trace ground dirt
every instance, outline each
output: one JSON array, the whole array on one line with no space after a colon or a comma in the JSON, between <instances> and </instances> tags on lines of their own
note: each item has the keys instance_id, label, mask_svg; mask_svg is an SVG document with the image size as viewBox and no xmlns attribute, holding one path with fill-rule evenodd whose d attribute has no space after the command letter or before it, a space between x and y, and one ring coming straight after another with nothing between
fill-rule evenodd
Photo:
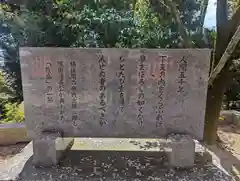
<instances>
[{"instance_id":1,"label":"ground dirt","mask_svg":"<svg viewBox=\"0 0 240 181\"><path fill-rule=\"evenodd\" d=\"M218 130L218 143L215 149L212 150L219 158L221 161L221 163L226 170L240 180L240 128L235 125L231 124L229 125L221 125Z\"/></svg>"},{"instance_id":2,"label":"ground dirt","mask_svg":"<svg viewBox=\"0 0 240 181\"><path fill-rule=\"evenodd\" d=\"M220 126L218 131L219 141L219 146L225 149L225 150L230 152L236 157L240 160L240 128L232 124L230 125L224 125Z\"/></svg>"},{"instance_id":3,"label":"ground dirt","mask_svg":"<svg viewBox=\"0 0 240 181\"><path fill-rule=\"evenodd\" d=\"M27 144L28 143L19 143L19 144L7 146L0 146L0 164L1 164L5 161L6 161L14 156L22 150Z\"/></svg>"}]
</instances>

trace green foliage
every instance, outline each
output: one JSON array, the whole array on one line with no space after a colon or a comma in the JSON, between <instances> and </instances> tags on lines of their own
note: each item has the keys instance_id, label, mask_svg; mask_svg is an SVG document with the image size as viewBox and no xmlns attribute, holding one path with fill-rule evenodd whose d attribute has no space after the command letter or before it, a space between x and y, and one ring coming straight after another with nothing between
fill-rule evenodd
<instances>
[{"instance_id":1,"label":"green foliage","mask_svg":"<svg viewBox=\"0 0 240 181\"><path fill-rule=\"evenodd\" d=\"M179 41L171 41L170 39L169 32L169 28L166 24L163 19L161 19L151 10L151 6L148 0L138 0L135 6L134 17L137 22L137 27L136 27L139 33L139 35L137 43L140 47L153 48L158 48L163 47L161 48L173 47L177 46L178 42Z\"/></svg>"},{"instance_id":2,"label":"green foliage","mask_svg":"<svg viewBox=\"0 0 240 181\"><path fill-rule=\"evenodd\" d=\"M0 8L0 51L1 51L0 55L0 59L4 59L4 67L6 82L7 86L9 86L15 91L16 97L15 95L16 101L20 102L22 99L21 73L20 68L18 50L21 35L21 31L22 23L21 21L15 13L11 12L11 8L7 6L2 5Z\"/></svg>"},{"instance_id":3,"label":"green foliage","mask_svg":"<svg viewBox=\"0 0 240 181\"><path fill-rule=\"evenodd\" d=\"M75 40L69 46L78 47L115 47L122 46L124 47L133 45L134 38L137 34L135 27L135 23L133 17L132 12L129 11L125 12L120 12L113 9L99 9L95 10L85 6L81 12L67 11L61 16L64 21L64 29L68 29L69 32L73 32L75 36ZM127 39L129 41L123 41Z\"/></svg>"},{"instance_id":4,"label":"green foliage","mask_svg":"<svg viewBox=\"0 0 240 181\"><path fill-rule=\"evenodd\" d=\"M3 122L19 122L23 121L24 117L23 111L23 107L19 108L18 104L16 103L11 103L13 102L16 95L15 94L13 90L7 86L5 79L5 74L2 72L0 72L0 109L1 113L0 116L1 118L0 123Z\"/></svg>"},{"instance_id":5,"label":"green foliage","mask_svg":"<svg viewBox=\"0 0 240 181\"><path fill-rule=\"evenodd\" d=\"M0 106L2 106L10 100L12 100L13 99L15 95L13 90L7 86L5 81L4 74L4 73L0 71Z\"/></svg>"},{"instance_id":6,"label":"green foliage","mask_svg":"<svg viewBox=\"0 0 240 181\"><path fill-rule=\"evenodd\" d=\"M21 122L24 120L23 105L22 103L19 107L18 103L11 103L13 102L16 95L15 94L13 90L7 86L5 80L5 76L3 72L0 72L0 107L1 113L0 117L1 117L0 123L3 122Z\"/></svg>"},{"instance_id":7,"label":"green foliage","mask_svg":"<svg viewBox=\"0 0 240 181\"><path fill-rule=\"evenodd\" d=\"M208 47L204 41L204 38L201 33L198 33L197 29L202 28L200 13L202 0L184 0L186 1L178 0L174 0L174 4L176 4L177 12L178 10L180 20L181 20L187 35L189 36L192 41L193 45L193 47L198 48ZM179 33L178 25L176 21L175 20L174 15L171 11L169 7L164 3L166 1L152 0L137 0L140 1L150 2L151 6L151 9L155 14L160 21L161 29L159 30L163 30L163 43L165 47L172 48L181 48L183 47L180 34Z\"/></svg>"},{"instance_id":8,"label":"green foliage","mask_svg":"<svg viewBox=\"0 0 240 181\"><path fill-rule=\"evenodd\" d=\"M60 0L56 1L46 0L34 0L28 2L25 7L18 9L14 9L10 6L2 5L0 13L0 28L1 32L0 37L0 49L4 50L5 65L4 69L8 73L7 82L15 91L17 95L17 102L23 101L22 92L20 67L18 50L20 46L29 46L40 47L44 46L51 47L109 47L148 48L182 48L181 41L176 24L173 20L172 14L170 14L165 6L161 4L158 6L160 14L153 8L150 2L155 0L137 0L133 1L121 0L83 0L79 1L71 0ZM181 18L196 47L203 47L202 36L197 35L196 31L199 25L198 13L200 9L200 1L189 0L185 1L175 0L180 11Z\"/></svg>"},{"instance_id":9,"label":"green foliage","mask_svg":"<svg viewBox=\"0 0 240 181\"><path fill-rule=\"evenodd\" d=\"M228 0L228 4L229 16L231 17L236 10L238 7L239 9L240 4L240 0Z\"/></svg>"},{"instance_id":10,"label":"green foliage","mask_svg":"<svg viewBox=\"0 0 240 181\"><path fill-rule=\"evenodd\" d=\"M24 117L23 104L18 105L17 103L11 104L12 103L8 103L4 105L4 113L5 111L4 119L1 120L0 123L2 122L6 123L7 122L22 122L24 121Z\"/></svg>"}]
</instances>

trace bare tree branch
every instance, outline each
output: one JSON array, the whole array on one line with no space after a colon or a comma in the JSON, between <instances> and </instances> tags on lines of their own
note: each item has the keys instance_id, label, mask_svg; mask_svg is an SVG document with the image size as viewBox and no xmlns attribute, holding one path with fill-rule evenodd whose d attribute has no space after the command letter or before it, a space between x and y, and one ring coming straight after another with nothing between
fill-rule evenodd
<instances>
[{"instance_id":1,"label":"bare tree branch","mask_svg":"<svg viewBox=\"0 0 240 181\"><path fill-rule=\"evenodd\" d=\"M171 0L163 0L165 1L159 0L150 0L151 7L153 10L153 11L157 12L160 17L164 17L162 13L166 13L166 11L164 12L162 10L160 7L161 6L165 7L167 10L167 12L170 12L173 16L173 18L175 22L177 25L179 34L180 34L182 41L183 44L185 48L190 48L192 47L192 43L191 39L186 32L184 25L181 20L180 18L180 14L178 9L177 8L175 3Z\"/></svg>"},{"instance_id":2,"label":"bare tree branch","mask_svg":"<svg viewBox=\"0 0 240 181\"><path fill-rule=\"evenodd\" d=\"M135 10L137 0L133 0L132 3L132 9Z\"/></svg>"},{"instance_id":3,"label":"bare tree branch","mask_svg":"<svg viewBox=\"0 0 240 181\"><path fill-rule=\"evenodd\" d=\"M218 64L213 71L209 79L209 85L212 85L213 82L218 75L222 70L225 65L232 55L240 41L240 27L239 25L235 33L232 38L227 47Z\"/></svg>"},{"instance_id":4,"label":"bare tree branch","mask_svg":"<svg viewBox=\"0 0 240 181\"><path fill-rule=\"evenodd\" d=\"M179 33L182 39L183 44L185 48L190 48L192 47L192 43L191 39L187 34L185 30L184 24L182 22L180 18L180 14L178 9L177 8L175 3L171 0L165 0L165 3L169 8L173 16L178 28Z\"/></svg>"},{"instance_id":5,"label":"bare tree branch","mask_svg":"<svg viewBox=\"0 0 240 181\"><path fill-rule=\"evenodd\" d=\"M220 0L218 1L217 12L217 39L215 45L215 52L214 50L215 55L214 58L215 62L214 67L219 62L215 60L220 60L221 57L223 53L234 34L237 28L240 23L240 8L239 6L233 15L230 20L227 21L226 7L223 6L226 6L226 0Z\"/></svg>"},{"instance_id":6,"label":"bare tree branch","mask_svg":"<svg viewBox=\"0 0 240 181\"><path fill-rule=\"evenodd\" d=\"M211 86L214 80L217 76L217 74L215 78L211 76L215 76L214 72L216 73L215 71L218 66L219 68L218 62L219 64L223 57L225 53L229 44L228 42L230 42L234 35L237 31L236 30L238 26L240 23L240 8L239 6L233 15L230 20L227 21L227 17L226 0L218 0L217 5L217 39L215 43L213 60L212 65L209 82L209 86ZM230 57L229 58L224 64L224 65L229 61ZM237 51L235 50L232 52L234 53Z\"/></svg>"},{"instance_id":7,"label":"bare tree branch","mask_svg":"<svg viewBox=\"0 0 240 181\"><path fill-rule=\"evenodd\" d=\"M200 13L200 26L197 31L198 34L203 34L203 33L204 27L203 29L204 22L206 15L208 5L209 1L210 0L203 0L202 3Z\"/></svg>"},{"instance_id":8,"label":"bare tree branch","mask_svg":"<svg viewBox=\"0 0 240 181\"><path fill-rule=\"evenodd\" d=\"M169 7L166 6L163 1L155 0L149 0L149 1L152 11L156 13L156 14L161 18L159 19L164 18L165 14L168 12L170 12ZM165 10L164 12L162 9L162 7L165 7L164 11Z\"/></svg>"},{"instance_id":9,"label":"bare tree branch","mask_svg":"<svg viewBox=\"0 0 240 181\"><path fill-rule=\"evenodd\" d=\"M228 32L226 32L228 35L229 40L233 35L233 34L236 30L238 26L240 23L240 5L236 10L233 15L229 21L227 26L226 27L226 31Z\"/></svg>"}]
</instances>

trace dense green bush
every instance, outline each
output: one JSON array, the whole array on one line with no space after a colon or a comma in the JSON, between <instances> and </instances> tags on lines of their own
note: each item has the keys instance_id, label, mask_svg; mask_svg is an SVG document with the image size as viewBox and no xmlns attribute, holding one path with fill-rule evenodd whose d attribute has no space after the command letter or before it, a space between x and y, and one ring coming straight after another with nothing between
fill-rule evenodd
<instances>
[{"instance_id":1,"label":"dense green bush","mask_svg":"<svg viewBox=\"0 0 240 181\"><path fill-rule=\"evenodd\" d=\"M0 119L0 123L13 122L23 122L24 120L24 113L23 104L20 104L20 105L16 103L6 103L4 106L3 112L4 111L3 119L1 121Z\"/></svg>"},{"instance_id":2,"label":"dense green bush","mask_svg":"<svg viewBox=\"0 0 240 181\"><path fill-rule=\"evenodd\" d=\"M23 104L14 103L16 95L14 91L9 87L7 85L5 80L7 76L6 74L1 71L0 72L0 123L11 122L22 122L24 119Z\"/></svg>"}]
</instances>

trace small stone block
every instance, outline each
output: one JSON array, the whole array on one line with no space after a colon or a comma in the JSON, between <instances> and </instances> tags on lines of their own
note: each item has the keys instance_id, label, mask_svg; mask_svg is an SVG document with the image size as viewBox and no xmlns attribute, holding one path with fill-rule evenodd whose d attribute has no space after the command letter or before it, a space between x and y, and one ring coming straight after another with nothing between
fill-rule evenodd
<instances>
[{"instance_id":1,"label":"small stone block","mask_svg":"<svg viewBox=\"0 0 240 181\"><path fill-rule=\"evenodd\" d=\"M170 143L172 151L168 154L169 163L171 167L185 168L194 166L195 154L195 143L193 139L190 136L186 135L172 135L168 137L168 142Z\"/></svg>"},{"instance_id":2,"label":"small stone block","mask_svg":"<svg viewBox=\"0 0 240 181\"><path fill-rule=\"evenodd\" d=\"M26 127L24 123L8 123L6 124L0 124L0 146L11 145L13 145L17 143L24 142L30 142L31 140L27 135L27 131Z\"/></svg>"},{"instance_id":3,"label":"small stone block","mask_svg":"<svg viewBox=\"0 0 240 181\"><path fill-rule=\"evenodd\" d=\"M33 140L33 164L38 167L39 166L48 167L52 166L57 165L60 159L63 155L64 151L66 151L72 147L74 139L72 138L62 138L60 133L50 133L42 135L37 139Z\"/></svg>"}]
</instances>

